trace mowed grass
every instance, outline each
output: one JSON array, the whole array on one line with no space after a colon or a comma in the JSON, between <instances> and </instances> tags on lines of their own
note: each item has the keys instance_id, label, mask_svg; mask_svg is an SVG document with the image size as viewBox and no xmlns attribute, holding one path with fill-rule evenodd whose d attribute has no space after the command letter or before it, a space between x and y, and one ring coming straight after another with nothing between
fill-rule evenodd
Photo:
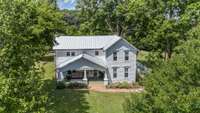
<instances>
[{"instance_id":1,"label":"mowed grass","mask_svg":"<svg viewBox=\"0 0 200 113\"><path fill-rule=\"evenodd\" d=\"M126 99L126 98L130 97L131 94L129 93L105 93L95 92L84 90L80 91L76 90L71 90L67 89L59 90L55 88L54 72L55 68L54 67L54 63L51 61L44 61L46 62L42 62L43 67L45 72L44 76L46 85L49 92L49 99L47 104L48 112L49 113L123 113L123 105Z\"/></svg>"},{"instance_id":2,"label":"mowed grass","mask_svg":"<svg viewBox=\"0 0 200 113\"><path fill-rule=\"evenodd\" d=\"M82 91L64 90L56 90L51 96L53 97L51 102L51 106L49 106L49 112L56 113L123 113L123 105L125 98L129 95L125 94L103 93L92 92L88 91Z\"/></svg>"}]
</instances>

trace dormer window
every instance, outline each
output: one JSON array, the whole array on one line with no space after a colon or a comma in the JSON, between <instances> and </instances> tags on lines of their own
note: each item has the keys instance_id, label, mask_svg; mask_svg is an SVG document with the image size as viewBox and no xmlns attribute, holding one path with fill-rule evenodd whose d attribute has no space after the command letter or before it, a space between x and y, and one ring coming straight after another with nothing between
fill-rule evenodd
<instances>
[{"instance_id":1,"label":"dormer window","mask_svg":"<svg viewBox=\"0 0 200 113\"><path fill-rule=\"evenodd\" d=\"M113 61L117 61L117 52L113 52Z\"/></svg>"},{"instance_id":2,"label":"dormer window","mask_svg":"<svg viewBox=\"0 0 200 113\"><path fill-rule=\"evenodd\" d=\"M99 51L95 51L95 55L98 56L99 55Z\"/></svg>"},{"instance_id":3,"label":"dormer window","mask_svg":"<svg viewBox=\"0 0 200 113\"><path fill-rule=\"evenodd\" d=\"M125 60L129 60L129 51L125 51Z\"/></svg>"}]
</instances>

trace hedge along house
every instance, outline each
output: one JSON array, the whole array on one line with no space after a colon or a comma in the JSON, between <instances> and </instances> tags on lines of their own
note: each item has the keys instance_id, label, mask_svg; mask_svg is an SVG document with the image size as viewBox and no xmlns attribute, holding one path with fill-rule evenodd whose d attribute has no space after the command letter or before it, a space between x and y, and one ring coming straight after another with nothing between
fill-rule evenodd
<instances>
[{"instance_id":1,"label":"hedge along house","mask_svg":"<svg viewBox=\"0 0 200 113\"><path fill-rule=\"evenodd\" d=\"M55 39L55 44L53 48L55 53L56 75L57 81L72 81L88 83L90 81L103 81L105 85L112 83L119 82L127 81L127 82L131 83L136 81L136 55L139 50L130 44L124 39L118 36L60 36Z\"/></svg>"}]
</instances>

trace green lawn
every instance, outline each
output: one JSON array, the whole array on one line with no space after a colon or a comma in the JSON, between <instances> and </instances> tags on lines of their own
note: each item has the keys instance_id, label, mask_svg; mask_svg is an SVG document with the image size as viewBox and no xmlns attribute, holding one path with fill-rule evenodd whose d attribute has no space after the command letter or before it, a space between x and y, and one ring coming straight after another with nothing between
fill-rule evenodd
<instances>
[{"instance_id":1,"label":"green lawn","mask_svg":"<svg viewBox=\"0 0 200 113\"><path fill-rule=\"evenodd\" d=\"M68 89L63 90L59 90L55 89L55 81L53 80L54 74L54 64L50 61L46 61L46 63L42 63L45 71L44 77L45 75L45 82L47 87L48 85L48 90L50 94L49 96L48 109L49 110L48 113L123 113L123 104L126 98L130 97L130 93L103 93L87 91L82 91L66 90Z\"/></svg>"}]
</instances>

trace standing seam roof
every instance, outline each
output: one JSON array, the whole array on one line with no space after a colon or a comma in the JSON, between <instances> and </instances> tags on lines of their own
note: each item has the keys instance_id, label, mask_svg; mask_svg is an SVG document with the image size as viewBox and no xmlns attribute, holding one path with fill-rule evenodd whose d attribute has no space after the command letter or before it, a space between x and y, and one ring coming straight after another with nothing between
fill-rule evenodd
<instances>
[{"instance_id":1,"label":"standing seam roof","mask_svg":"<svg viewBox=\"0 0 200 113\"><path fill-rule=\"evenodd\" d=\"M53 47L54 51L56 49L100 49L105 48L110 46L116 42L121 39L121 37L113 35L114 36L64 36L56 37L56 39L55 39L58 44Z\"/></svg>"}]
</instances>

